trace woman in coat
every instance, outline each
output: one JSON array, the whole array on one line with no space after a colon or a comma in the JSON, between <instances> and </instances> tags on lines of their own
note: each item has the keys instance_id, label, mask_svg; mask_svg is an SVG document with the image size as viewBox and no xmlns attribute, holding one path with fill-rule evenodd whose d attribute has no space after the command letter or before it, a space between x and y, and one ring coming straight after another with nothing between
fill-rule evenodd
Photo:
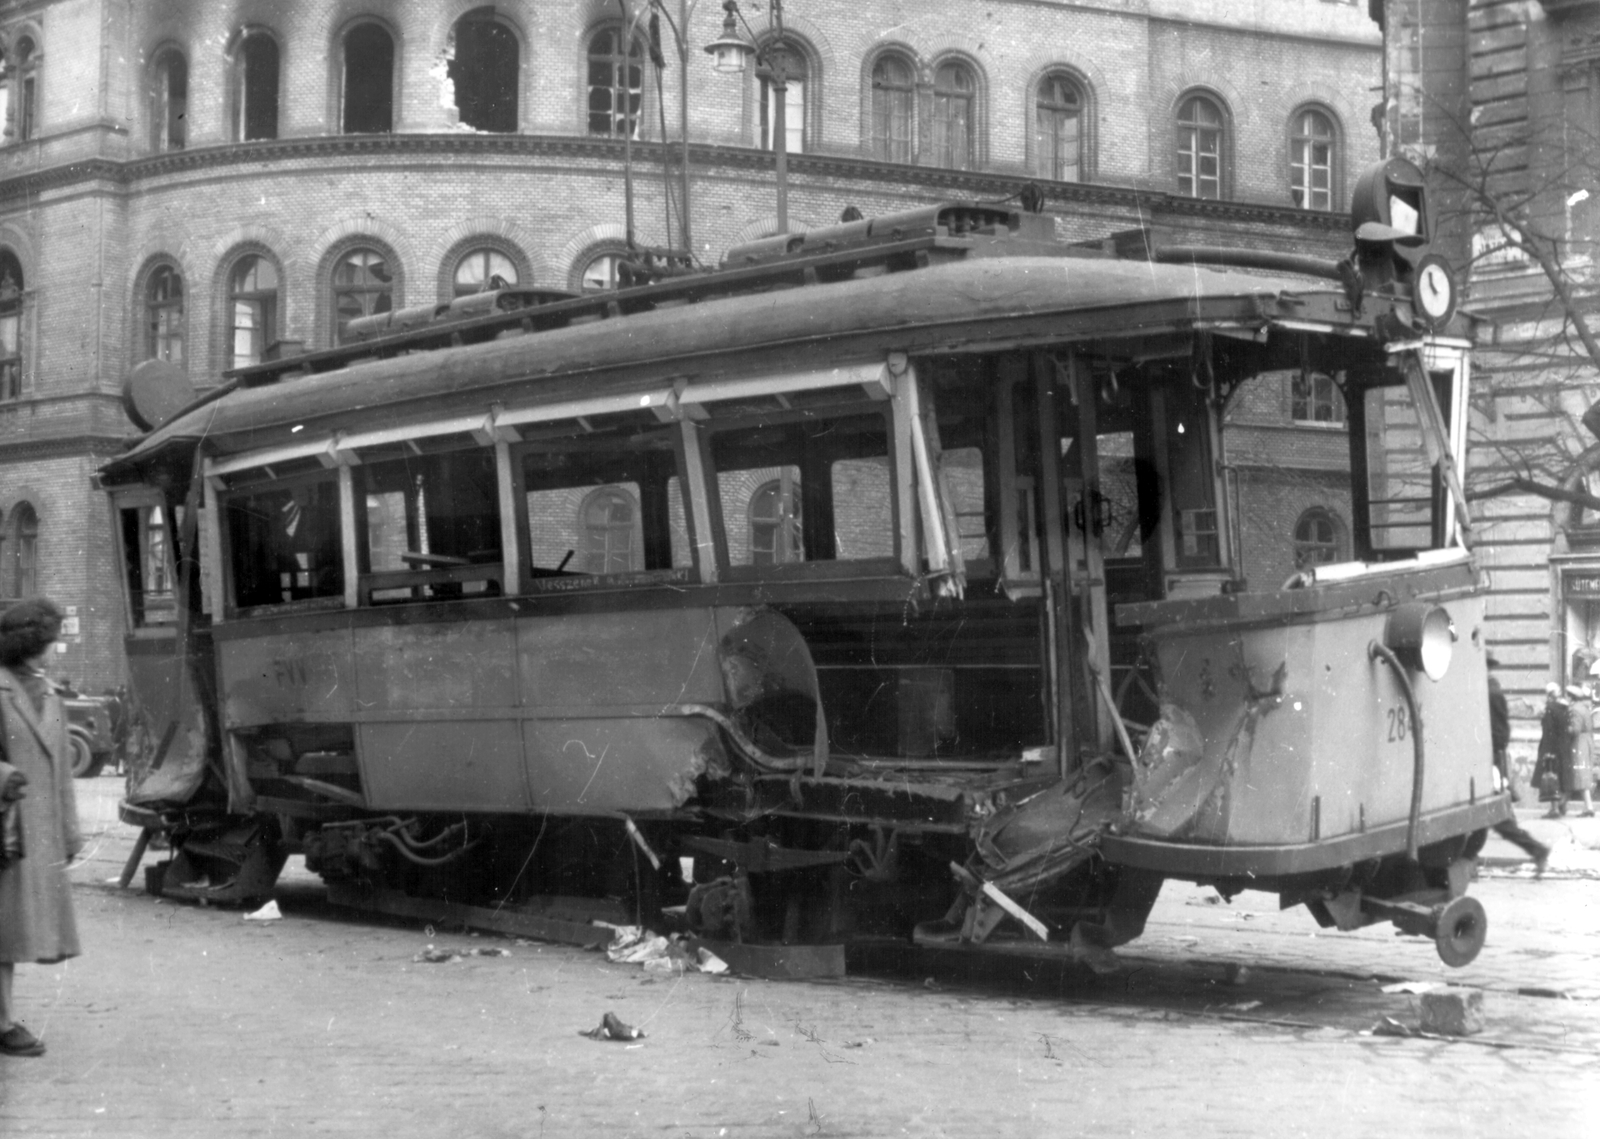
<instances>
[{"instance_id":1,"label":"woman in coat","mask_svg":"<svg viewBox=\"0 0 1600 1139\"><path fill-rule=\"evenodd\" d=\"M0 855L0 1055L35 1056L44 1053L44 1044L13 1019L13 988L15 965L22 962L54 963L80 953L66 866L81 848L64 710L56 686L43 675L46 654L59 635L62 622L61 610L45 598L19 602L0 614L0 717L4 750L0 757L0 798L10 798L3 808L12 814L21 847L20 857Z\"/></svg>"},{"instance_id":2,"label":"woman in coat","mask_svg":"<svg viewBox=\"0 0 1600 1139\"><path fill-rule=\"evenodd\" d=\"M1569 737L1571 750L1570 761L1562 779L1561 796L1558 802L1559 813L1565 815L1567 802L1571 797L1581 796L1584 803L1584 816L1593 816L1590 786L1592 775L1592 702L1588 688L1569 684L1567 691L1571 701L1569 709Z\"/></svg>"},{"instance_id":3,"label":"woman in coat","mask_svg":"<svg viewBox=\"0 0 1600 1139\"><path fill-rule=\"evenodd\" d=\"M1566 767L1569 744L1567 737L1568 711L1559 683L1551 682L1545 685L1546 702L1541 715L1541 731L1533 780L1534 785L1539 791L1539 799L1550 804L1546 817L1556 817L1561 799L1560 774Z\"/></svg>"}]
</instances>

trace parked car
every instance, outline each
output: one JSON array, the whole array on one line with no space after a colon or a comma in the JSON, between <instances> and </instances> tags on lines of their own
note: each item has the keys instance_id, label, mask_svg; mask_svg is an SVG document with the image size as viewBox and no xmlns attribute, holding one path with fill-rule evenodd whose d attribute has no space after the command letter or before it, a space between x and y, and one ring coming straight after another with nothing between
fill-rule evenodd
<instances>
[{"instance_id":1,"label":"parked car","mask_svg":"<svg viewBox=\"0 0 1600 1139\"><path fill-rule=\"evenodd\" d=\"M72 772L77 779L97 776L109 762L115 766L126 731L125 703L117 693L94 696L79 694L68 685L64 685L63 703L67 718Z\"/></svg>"}]
</instances>

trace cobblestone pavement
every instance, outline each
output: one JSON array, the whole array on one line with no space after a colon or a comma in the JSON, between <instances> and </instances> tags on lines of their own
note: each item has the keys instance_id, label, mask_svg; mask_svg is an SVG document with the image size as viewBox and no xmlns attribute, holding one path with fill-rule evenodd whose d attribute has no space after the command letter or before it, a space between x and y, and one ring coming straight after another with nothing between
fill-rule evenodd
<instances>
[{"instance_id":1,"label":"cobblestone pavement","mask_svg":"<svg viewBox=\"0 0 1600 1139\"><path fill-rule=\"evenodd\" d=\"M1168 885L1144 939L1124 952L1125 969L1106 979L1041 958L862 953L854 976L837 983L780 983L698 975L659 977L571 948L419 929L415 923L348 918L330 909L302 870L284 882L279 923L245 922L239 912L173 904L111 886L132 838L114 820L115 780L105 779L83 794L82 812L99 845L75 871L86 955L60 966L19 968L17 997L27 1022L51 1044L42 1059L0 1059L0 1135L36 1137L376 1136L481 1139L555 1136L1367 1136L1590 1135L1582 1117L1600 1084L1600 1002L1590 997L1600 945L1600 883L1570 869L1536 883L1490 851L1476 892L1490 911L1490 942L1474 965L1448 978L1486 990L1487 1031L1462 1041L1369 1035L1382 1015L1415 1025L1415 996L1383 993L1377 980L1445 978L1430 944L1377 928L1337 935L1255 893L1221 905L1206 890ZM579 1036L609 1010L648 1033L635 1043L596 1042ZM511 957L472 956L436 965L413 959L429 942L441 948L509 947Z\"/></svg>"}]
</instances>

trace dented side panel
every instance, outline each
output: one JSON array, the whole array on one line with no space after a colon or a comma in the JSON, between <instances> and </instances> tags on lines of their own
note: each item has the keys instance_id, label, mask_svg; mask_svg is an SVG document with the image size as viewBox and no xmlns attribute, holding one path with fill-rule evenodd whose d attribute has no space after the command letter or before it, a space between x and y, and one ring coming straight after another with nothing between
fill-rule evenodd
<instances>
[{"instance_id":1,"label":"dented side panel","mask_svg":"<svg viewBox=\"0 0 1600 1139\"><path fill-rule=\"evenodd\" d=\"M1153 838L1236 845L1305 843L1351 835L1408 818L1415 766L1416 726L1403 692L1386 664L1370 655L1369 645L1383 642L1387 615L1380 611L1351 617L1232 628L1221 626L1195 630L1173 625L1151 634L1161 672L1163 714L1137 764L1132 799L1132 833ZM1481 629L1482 597L1463 596L1444 603L1460 632L1452 667L1437 683L1418 673L1412 677L1423 725L1423 813L1470 803L1490 790L1490 753Z\"/></svg>"}]
</instances>

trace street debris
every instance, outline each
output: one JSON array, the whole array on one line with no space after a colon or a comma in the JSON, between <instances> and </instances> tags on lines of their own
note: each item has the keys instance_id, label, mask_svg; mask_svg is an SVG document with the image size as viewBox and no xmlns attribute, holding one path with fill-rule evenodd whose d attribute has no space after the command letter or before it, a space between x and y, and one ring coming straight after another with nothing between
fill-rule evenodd
<instances>
[{"instance_id":1,"label":"street debris","mask_svg":"<svg viewBox=\"0 0 1600 1139\"><path fill-rule=\"evenodd\" d=\"M678 935L666 936L653 934L639 926L619 926L597 921L596 924L613 930L612 940L605 950L608 960L614 963L642 965L646 972L666 974L698 971L714 975L727 973L729 968L726 962L704 947L694 951L683 937Z\"/></svg>"},{"instance_id":2,"label":"street debris","mask_svg":"<svg viewBox=\"0 0 1600 1139\"><path fill-rule=\"evenodd\" d=\"M270 900L256 911L244 915L242 920L263 922L281 920L283 916L275 900Z\"/></svg>"},{"instance_id":3,"label":"street debris","mask_svg":"<svg viewBox=\"0 0 1600 1139\"><path fill-rule=\"evenodd\" d=\"M1483 994L1481 990L1452 987L1444 987L1421 995L1421 1027L1423 1031L1455 1036L1474 1035L1484 1029Z\"/></svg>"},{"instance_id":4,"label":"street debris","mask_svg":"<svg viewBox=\"0 0 1600 1139\"><path fill-rule=\"evenodd\" d=\"M641 1029L624 1023L611 1012L606 1012L597 1028L580 1032L579 1035L598 1040L630 1041L644 1038L647 1034Z\"/></svg>"},{"instance_id":5,"label":"street debris","mask_svg":"<svg viewBox=\"0 0 1600 1139\"><path fill-rule=\"evenodd\" d=\"M509 949L494 947L476 947L462 950L436 948L431 942L411 959L416 963L446 963L466 957L508 957L512 954Z\"/></svg>"}]
</instances>

